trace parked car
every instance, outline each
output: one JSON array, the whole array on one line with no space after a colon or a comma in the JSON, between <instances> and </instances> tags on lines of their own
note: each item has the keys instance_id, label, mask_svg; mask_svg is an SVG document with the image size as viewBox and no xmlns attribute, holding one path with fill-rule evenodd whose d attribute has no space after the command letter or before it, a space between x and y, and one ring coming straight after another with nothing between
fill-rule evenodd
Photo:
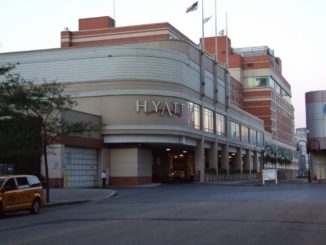
<instances>
[{"instance_id":1,"label":"parked car","mask_svg":"<svg viewBox=\"0 0 326 245\"><path fill-rule=\"evenodd\" d=\"M5 214L7 212L17 211L24 210L29 210L33 214L39 213L41 208L44 204L44 194L42 186L40 181L37 176L29 175L15 175L13 176L0 176L0 216Z\"/></svg>"}]
</instances>

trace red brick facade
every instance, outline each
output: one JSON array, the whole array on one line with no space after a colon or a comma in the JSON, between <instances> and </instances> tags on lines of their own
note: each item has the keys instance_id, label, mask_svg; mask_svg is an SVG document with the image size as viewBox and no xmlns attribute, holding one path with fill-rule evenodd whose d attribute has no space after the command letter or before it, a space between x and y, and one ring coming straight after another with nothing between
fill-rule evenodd
<instances>
[{"instance_id":1,"label":"red brick facade","mask_svg":"<svg viewBox=\"0 0 326 245\"><path fill-rule=\"evenodd\" d=\"M289 145L293 145L294 133L294 125L293 106L284 99L282 92L279 94L270 87L262 87L250 88L244 86L244 81L238 81L243 88L242 93L239 93L239 89L234 89L236 82L235 78L230 78L230 103L241 108L263 120L265 124L265 130L272 134L273 139ZM242 55L236 52L231 46L231 40L225 36L221 36L219 37L209 37L205 38L205 50L214 57L216 53L215 47L217 42L218 59L220 62L225 64L227 61L226 57L228 53L228 64L230 69L238 69L242 78L242 74L249 71L253 71L253 75L257 71L264 69L269 71L270 76L279 81L280 81L282 88L288 91L291 91L291 87L282 74L282 63L280 58L276 57L270 53L260 54Z\"/></svg>"},{"instance_id":2,"label":"red brick facade","mask_svg":"<svg viewBox=\"0 0 326 245\"><path fill-rule=\"evenodd\" d=\"M168 23L161 23L121 27L115 27L115 21L109 17L97 17L93 18L79 19L79 31L73 31L66 30L61 32L61 47L63 48L72 47L89 46L113 44L129 43L146 41L165 40L173 39L175 38L189 42L192 41Z\"/></svg>"}]
</instances>

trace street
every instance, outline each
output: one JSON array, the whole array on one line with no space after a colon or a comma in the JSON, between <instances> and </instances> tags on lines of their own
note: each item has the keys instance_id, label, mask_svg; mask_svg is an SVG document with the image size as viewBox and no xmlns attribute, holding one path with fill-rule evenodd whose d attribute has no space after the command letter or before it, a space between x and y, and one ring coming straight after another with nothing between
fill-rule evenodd
<instances>
[{"instance_id":1,"label":"street","mask_svg":"<svg viewBox=\"0 0 326 245\"><path fill-rule=\"evenodd\" d=\"M168 184L156 187L146 188L116 188L118 195L110 199L101 200L82 204L43 209L39 215L31 215L27 212L13 213L0 220L0 244L149 244L326 244L326 185L294 184L286 184L259 186L236 186L193 184Z\"/></svg>"}]
</instances>

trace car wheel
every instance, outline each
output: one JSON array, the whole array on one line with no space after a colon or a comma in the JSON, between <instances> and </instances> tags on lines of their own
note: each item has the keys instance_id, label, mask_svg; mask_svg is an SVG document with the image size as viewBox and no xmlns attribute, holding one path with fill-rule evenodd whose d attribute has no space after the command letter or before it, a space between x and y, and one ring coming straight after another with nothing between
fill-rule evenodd
<instances>
[{"instance_id":1,"label":"car wheel","mask_svg":"<svg viewBox=\"0 0 326 245\"><path fill-rule=\"evenodd\" d=\"M41 206L40 203L39 199L35 199L32 205L31 212L33 214L38 214L40 211Z\"/></svg>"}]
</instances>

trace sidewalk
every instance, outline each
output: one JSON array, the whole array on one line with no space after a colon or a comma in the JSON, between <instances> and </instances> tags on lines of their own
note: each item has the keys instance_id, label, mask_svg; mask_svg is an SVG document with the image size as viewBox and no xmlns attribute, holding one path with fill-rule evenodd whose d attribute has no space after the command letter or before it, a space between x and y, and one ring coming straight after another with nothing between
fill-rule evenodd
<instances>
[{"instance_id":1,"label":"sidewalk","mask_svg":"<svg viewBox=\"0 0 326 245\"><path fill-rule=\"evenodd\" d=\"M98 188L50 188L50 201L49 203L45 203L45 207L51 207L63 205L68 205L81 203L99 200L106 199L110 198L116 195L118 193L114 190L105 188L106 189ZM44 195L46 191L44 188Z\"/></svg>"},{"instance_id":2,"label":"sidewalk","mask_svg":"<svg viewBox=\"0 0 326 245\"><path fill-rule=\"evenodd\" d=\"M317 185L323 186L321 185L326 185L326 181L322 181L322 182L315 181L309 182L307 178L294 178L292 179L284 179L278 180L278 184L276 185L298 185L296 186L304 185L319 186ZM208 184L224 185L235 186L244 186L248 185L249 186L262 186L262 181L260 180L241 180L237 181L225 181L209 182ZM275 185L275 181L269 181L264 185L268 185L270 184Z\"/></svg>"}]
</instances>

